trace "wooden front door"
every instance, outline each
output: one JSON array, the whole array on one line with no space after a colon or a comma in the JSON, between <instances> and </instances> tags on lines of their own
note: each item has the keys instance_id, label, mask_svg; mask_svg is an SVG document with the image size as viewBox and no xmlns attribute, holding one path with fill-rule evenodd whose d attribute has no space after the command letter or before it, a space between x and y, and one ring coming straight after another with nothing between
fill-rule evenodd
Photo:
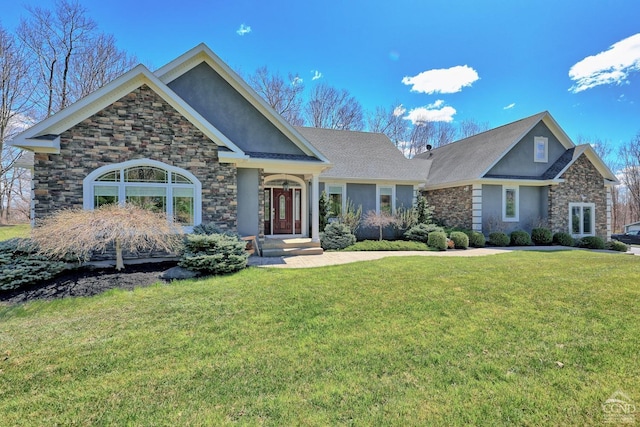
<instances>
[{"instance_id":1,"label":"wooden front door","mask_svg":"<svg viewBox=\"0 0 640 427\"><path fill-rule=\"evenodd\" d=\"M285 190L277 188L273 188L273 210L274 214L272 219L273 229L273 234L292 234L293 230L292 226L293 216L292 190Z\"/></svg>"}]
</instances>

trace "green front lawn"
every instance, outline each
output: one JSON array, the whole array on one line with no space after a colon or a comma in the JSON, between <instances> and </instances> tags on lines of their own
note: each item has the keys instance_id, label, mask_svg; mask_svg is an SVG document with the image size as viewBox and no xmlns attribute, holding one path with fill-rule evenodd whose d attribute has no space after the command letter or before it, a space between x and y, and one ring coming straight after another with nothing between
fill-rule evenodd
<instances>
[{"instance_id":1,"label":"green front lawn","mask_svg":"<svg viewBox=\"0 0 640 427\"><path fill-rule=\"evenodd\" d=\"M0 241L2 241L17 237L29 237L31 229L30 224L20 224L16 225L0 225Z\"/></svg>"},{"instance_id":2,"label":"green front lawn","mask_svg":"<svg viewBox=\"0 0 640 427\"><path fill-rule=\"evenodd\" d=\"M604 422L602 405L616 390L640 403L640 259L632 256L581 251L560 252L521 252L474 258L407 257L315 269L250 269L235 275L127 291L112 291L97 297L31 303L19 306L0 306L0 425L218 425L235 423L255 425L600 425Z\"/></svg>"}]
</instances>

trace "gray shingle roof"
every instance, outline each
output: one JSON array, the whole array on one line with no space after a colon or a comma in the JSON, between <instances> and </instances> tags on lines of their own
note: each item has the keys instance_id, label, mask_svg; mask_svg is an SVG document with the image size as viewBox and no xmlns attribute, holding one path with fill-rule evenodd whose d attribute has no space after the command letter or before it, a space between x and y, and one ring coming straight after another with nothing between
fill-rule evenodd
<instances>
[{"instance_id":1,"label":"gray shingle roof","mask_svg":"<svg viewBox=\"0 0 640 427\"><path fill-rule=\"evenodd\" d=\"M429 161L415 161L407 159L393 144L385 134L354 131L346 131L316 128L298 127L295 129L333 163L333 167L323 172L321 178L326 178L361 180L375 180L424 182L428 173Z\"/></svg>"},{"instance_id":2,"label":"gray shingle roof","mask_svg":"<svg viewBox=\"0 0 640 427\"><path fill-rule=\"evenodd\" d=\"M430 159L432 163L426 183L431 186L478 179L517 142L534 126L546 116L548 112L543 112L506 125L442 146L429 152L417 155L414 159Z\"/></svg>"}]
</instances>

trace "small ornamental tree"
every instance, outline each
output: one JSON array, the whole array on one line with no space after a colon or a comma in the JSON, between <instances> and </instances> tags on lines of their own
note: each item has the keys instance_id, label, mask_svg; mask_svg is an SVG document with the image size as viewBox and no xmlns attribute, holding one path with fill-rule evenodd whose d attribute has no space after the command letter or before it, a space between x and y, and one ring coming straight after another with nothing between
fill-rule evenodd
<instances>
[{"instance_id":1,"label":"small ornamental tree","mask_svg":"<svg viewBox=\"0 0 640 427\"><path fill-rule=\"evenodd\" d=\"M396 223L396 218L392 215L386 212L382 211L378 213L370 209L365 216L363 223L366 226L371 227L375 227L379 229L379 241L382 241L383 237L383 231L386 226L392 225Z\"/></svg>"},{"instance_id":2,"label":"small ornamental tree","mask_svg":"<svg viewBox=\"0 0 640 427\"><path fill-rule=\"evenodd\" d=\"M433 209L430 205L429 207L426 197L420 194L417 198L414 208L416 216L416 224L431 224L433 221L432 217Z\"/></svg>"},{"instance_id":3,"label":"small ornamental tree","mask_svg":"<svg viewBox=\"0 0 640 427\"><path fill-rule=\"evenodd\" d=\"M330 206L328 197L326 192L322 191L320 195L319 202L319 225L321 231L327 226L330 212Z\"/></svg>"},{"instance_id":4,"label":"small ornamental tree","mask_svg":"<svg viewBox=\"0 0 640 427\"><path fill-rule=\"evenodd\" d=\"M110 204L102 206L94 210L64 209L41 221L32 232L32 239L37 245L39 250L43 255L58 258L72 255L80 261L88 261L93 252L103 252L112 245L116 248L116 269L121 271L124 267L122 251L136 251L157 250L172 252L180 249L182 245L182 230L180 226L169 223L165 214L157 213L129 204L123 206Z\"/></svg>"},{"instance_id":5,"label":"small ornamental tree","mask_svg":"<svg viewBox=\"0 0 640 427\"><path fill-rule=\"evenodd\" d=\"M338 217L340 223L344 224L349 227L351 234L355 235L358 228L362 219L362 205L360 205L356 208L354 203L351 199L347 199L345 209Z\"/></svg>"}]
</instances>

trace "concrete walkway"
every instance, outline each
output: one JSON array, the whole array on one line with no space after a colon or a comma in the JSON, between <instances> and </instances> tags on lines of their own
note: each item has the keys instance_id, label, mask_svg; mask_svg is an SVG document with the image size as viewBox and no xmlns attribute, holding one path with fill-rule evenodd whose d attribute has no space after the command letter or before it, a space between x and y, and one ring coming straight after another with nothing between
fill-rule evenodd
<instances>
[{"instance_id":1,"label":"concrete walkway","mask_svg":"<svg viewBox=\"0 0 640 427\"><path fill-rule=\"evenodd\" d=\"M426 251L373 251L351 252L326 252L320 255L291 256L287 257L260 257L254 256L250 257L248 263L250 266L284 268L308 268L351 263L361 261L375 260L387 257L400 256L472 257L479 256L484 256L507 253L517 250L552 251L565 250L573 250L577 248L553 246L535 246L533 247L503 248L490 247L492 248L470 248L466 250Z\"/></svg>"}]
</instances>

